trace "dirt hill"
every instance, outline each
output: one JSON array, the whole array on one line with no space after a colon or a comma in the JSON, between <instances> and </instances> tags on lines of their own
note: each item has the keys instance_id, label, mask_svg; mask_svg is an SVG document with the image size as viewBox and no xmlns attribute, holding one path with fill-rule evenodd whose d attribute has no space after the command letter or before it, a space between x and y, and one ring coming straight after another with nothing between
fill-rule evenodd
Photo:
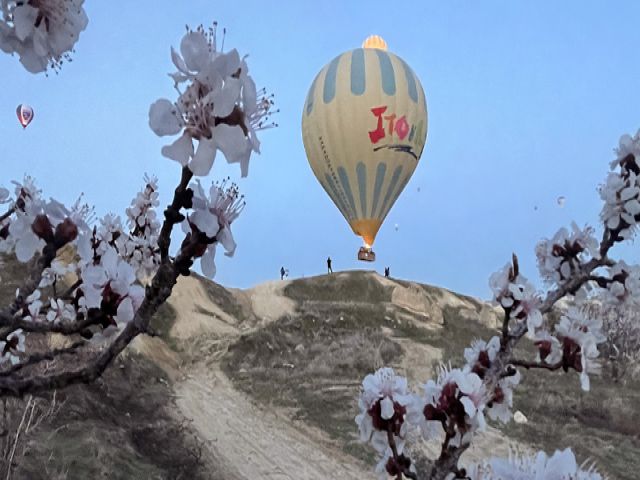
<instances>
[{"instance_id":1,"label":"dirt hill","mask_svg":"<svg viewBox=\"0 0 640 480\"><path fill-rule=\"evenodd\" d=\"M57 395L68 403L29 434L26 459L15 467L13 478L55 478L44 471L61 472L60 478L149 478L280 479L372 478L372 451L357 442L356 399L362 377L381 366L389 364L408 377L413 385L428 380L439 362L461 365L463 349L475 338L489 338L497 325L496 311L480 301L431 286L384 278L373 272L354 271L290 281L273 281L248 290L228 289L196 275L181 278L168 304L152 323L157 337L140 337L97 385L72 388ZM524 373L524 386L516 391L515 405L530 421L487 431L463 458L463 464L491 454L504 455L510 449L574 447L581 459L592 458L613 478L635 480L640 464L640 389L637 385L611 386L595 378L590 394L581 394L577 375ZM15 264L7 260L0 270L0 296L14 295L15 287L8 279L15 278ZM413 454L421 460L437 449L436 444L422 447Z\"/></svg>"}]
</instances>

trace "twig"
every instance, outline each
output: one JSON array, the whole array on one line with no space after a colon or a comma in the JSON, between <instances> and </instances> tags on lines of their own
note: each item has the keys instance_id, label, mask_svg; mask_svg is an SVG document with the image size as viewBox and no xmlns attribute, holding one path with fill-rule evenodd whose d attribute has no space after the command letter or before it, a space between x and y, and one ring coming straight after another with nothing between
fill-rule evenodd
<instances>
[{"instance_id":1,"label":"twig","mask_svg":"<svg viewBox=\"0 0 640 480\"><path fill-rule=\"evenodd\" d=\"M23 413L20 423L17 428L15 438L11 452L8 460L7 471L7 475L6 480L9 480L11 475L12 465L13 459L19 438L25 418L31 402L34 397L30 396L27 402L27 405Z\"/></svg>"},{"instance_id":2,"label":"twig","mask_svg":"<svg viewBox=\"0 0 640 480\"><path fill-rule=\"evenodd\" d=\"M554 371L560 369L563 365L561 361L555 364L548 364L536 362L530 362L523 360L513 359L509 359L508 363L515 366L519 366L528 369L536 368L541 369L545 369L550 371Z\"/></svg>"}]
</instances>

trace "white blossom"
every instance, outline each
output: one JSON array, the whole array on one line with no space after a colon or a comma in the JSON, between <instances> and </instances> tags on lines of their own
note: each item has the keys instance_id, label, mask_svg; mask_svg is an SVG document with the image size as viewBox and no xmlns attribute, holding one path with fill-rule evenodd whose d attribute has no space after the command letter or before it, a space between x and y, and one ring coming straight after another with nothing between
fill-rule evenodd
<instances>
[{"instance_id":1,"label":"white blossom","mask_svg":"<svg viewBox=\"0 0 640 480\"><path fill-rule=\"evenodd\" d=\"M581 230L573 221L571 233L565 228L561 228L552 239L543 239L536 245L536 256L541 277L549 284L559 284L567 280L579 268L580 264L585 262L591 258L600 258L598 241L594 236L594 229L587 226Z\"/></svg>"},{"instance_id":2,"label":"white blossom","mask_svg":"<svg viewBox=\"0 0 640 480\"><path fill-rule=\"evenodd\" d=\"M252 152L259 152L259 143L255 131L272 126L265 123L270 115L273 101L264 95L259 99L253 79L249 76L247 64L234 49L226 53L216 50L216 29L205 30L201 25L194 31L188 30L180 43L180 54L172 48L171 53L172 60L178 71L172 74L179 97L175 103L167 99L159 99L151 105L149 112L149 126L158 136L170 136L182 133L173 143L162 148L162 155L188 167L197 176L205 176L209 174L218 150L222 152L229 163L240 163L243 178L248 172L248 163ZM185 84L183 92L178 87Z\"/></svg>"},{"instance_id":3,"label":"white blossom","mask_svg":"<svg viewBox=\"0 0 640 480\"><path fill-rule=\"evenodd\" d=\"M245 205L243 196L239 194L237 186L233 182L229 187L226 180L221 183L213 183L209 190L209 196L207 194L199 181L193 182L190 186L194 193L193 198L193 213L182 224L183 231L188 234L204 233L210 239L215 241L210 242L201 257L201 266L203 274L212 279L215 275L216 270L214 258L217 243L222 244L226 256L233 256L236 248L236 244L231 233L231 224L239 216Z\"/></svg>"},{"instance_id":4,"label":"white blossom","mask_svg":"<svg viewBox=\"0 0 640 480\"><path fill-rule=\"evenodd\" d=\"M640 130L635 136L623 135L620 140L618 149L616 151L617 158L610 164L613 171L608 174L605 184L600 187L600 195L604 203L600 216L606 227L611 230L619 230L620 239L629 239L633 237L640 219L640 177L638 173L640 162ZM629 155L633 156L630 160ZM614 170L619 167L618 171Z\"/></svg>"},{"instance_id":5,"label":"white blossom","mask_svg":"<svg viewBox=\"0 0 640 480\"><path fill-rule=\"evenodd\" d=\"M588 467L584 465L579 466L576 461L575 456L569 448L563 451L556 451L550 458L543 451L533 455L517 456L512 453L508 459L494 458L479 464L471 466L467 471L468 479L473 480L602 480L602 476L597 472L593 466Z\"/></svg>"},{"instance_id":6,"label":"white blossom","mask_svg":"<svg viewBox=\"0 0 640 480\"><path fill-rule=\"evenodd\" d=\"M2 17L0 21L0 49L7 53L17 53L20 57L20 61L27 70L32 73L38 73L51 68L58 70L65 61L71 61L70 53L78 39L80 33L87 27L88 19L82 6L85 0L27 0L19 3L14 0L0 0L2 8Z\"/></svg>"},{"instance_id":7,"label":"white blossom","mask_svg":"<svg viewBox=\"0 0 640 480\"><path fill-rule=\"evenodd\" d=\"M50 309L47 313L46 317L47 321L54 323L64 322L68 321L72 321L76 319L77 312L73 306L66 303L60 299L53 299L53 297L50 301Z\"/></svg>"}]
</instances>

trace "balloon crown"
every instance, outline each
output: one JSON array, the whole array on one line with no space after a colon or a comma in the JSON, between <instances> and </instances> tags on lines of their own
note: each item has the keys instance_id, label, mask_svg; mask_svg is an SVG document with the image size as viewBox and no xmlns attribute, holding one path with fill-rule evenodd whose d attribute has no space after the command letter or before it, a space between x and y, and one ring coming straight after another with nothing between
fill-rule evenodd
<instances>
[{"instance_id":1,"label":"balloon crown","mask_svg":"<svg viewBox=\"0 0 640 480\"><path fill-rule=\"evenodd\" d=\"M362 45L362 48L372 48L379 49L384 51L388 51L387 44L383 38L377 35L372 35L365 39Z\"/></svg>"}]
</instances>

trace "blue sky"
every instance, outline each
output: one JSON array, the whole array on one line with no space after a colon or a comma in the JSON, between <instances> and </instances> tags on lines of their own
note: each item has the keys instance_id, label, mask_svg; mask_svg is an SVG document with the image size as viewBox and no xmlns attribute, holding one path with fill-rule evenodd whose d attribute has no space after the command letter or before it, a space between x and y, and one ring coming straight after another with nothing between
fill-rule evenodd
<instances>
[{"instance_id":1,"label":"blue sky","mask_svg":"<svg viewBox=\"0 0 640 480\"><path fill-rule=\"evenodd\" d=\"M326 256L332 256L335 270L390 267L393 276L424 282L484 298L489 297L488 276L517 252L525 275L538 282L534 251L536 242L572 221L597 225L601 204L595 187L604 179L620 135L640 128L640 65L638 61L640 2L407 1L403 2L325 0L275 2L202 0L129 2L86 0L89 25L81 35L71 64L64 65L60 75L31 75L13 57L0 55L0 96L1 186L28 173L36 177L47 195L70 203L82 190L99 213L122 213L139 187L145 171L159 176L162 206L166 205L179 177L179 165L159 155L167 139L156 137L148 126L148 106L159 97L175 98L171 78L170 45L178 47L186 25L210 24L215 20L227 28L225 47L249 54L249 67L257 84L276 94L279 128L262 132L262 154L253 157L248 178L240 179L239 168L217 157L211 179L230 176L238 181L249 202L233 229L239 247L233 260L219 253L216 281L231 287L247 287L277 277L283 264L293 278L324 273ZM315 179L307 162L300 130L302 106L313 77L335 55L360 46L364 38L375 33L386 39L390 50L403 58L420 77L427 97L429 128L426 147L413 177L391 211L376 240L377 263L367 265L354 259L360 243ZM22 102L34 106L35 120L24 132L15 119L15 107ZM616 251L634 263L640 260L637 245L627 244ZM568 199L563 209L555 201L560 194Z\"/></svg>"}]
</instances>

